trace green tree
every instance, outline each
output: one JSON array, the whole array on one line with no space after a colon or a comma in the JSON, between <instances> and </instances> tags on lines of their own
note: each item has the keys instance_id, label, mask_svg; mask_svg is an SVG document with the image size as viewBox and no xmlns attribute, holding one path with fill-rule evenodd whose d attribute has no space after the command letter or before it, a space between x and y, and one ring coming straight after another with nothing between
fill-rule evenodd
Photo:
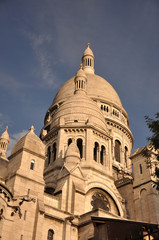
<instances>
[{"instance_id":1,"label":"green tree","mask_svg":"<svg viewBox=\"0 0 159 240\"><path fill-rule=\"evenodd\" d=\"M158 111L155 115L155 119L150 118L149 116L145 116L145 120L149 129L152 134L151 136L147 138L150 143L145 149L143 153L147 160L146 159L147 166L151 168L152 166L152 156L153 154L156 158L156 160L159 161L159 113ZM154 187L155 185L158 191L159 189L159 162L157 162L155 165L155 169L154 176L156 177L156 181L154 183Z\"/></svg>"}]
</instances>

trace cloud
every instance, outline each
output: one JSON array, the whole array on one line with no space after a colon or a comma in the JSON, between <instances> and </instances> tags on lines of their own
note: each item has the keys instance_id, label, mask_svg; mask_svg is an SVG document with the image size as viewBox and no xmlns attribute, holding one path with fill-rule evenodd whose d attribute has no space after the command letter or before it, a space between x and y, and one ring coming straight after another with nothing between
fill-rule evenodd
<instances>
[{"instance_id":1,"label":"cloud","mask_svg":"<svg viewBox=\"0 0 159 240\"><path fill-rule=\"evenodd\" d=\"M6 88L9 89L13 89L11 90L16 89L20 89L18 88L22 87L23 84L22 83L17 81L15 78L8 74L1 72L0 73L0 87Z\"/></svg>"},{"instance_id":2,"label":"cloud","mask_svg":"<svg viewBox=\"0 0 159 240\"><path fill-rule=\"evenodd\" d=\"M17 142L18 140L22 138L22 137L28 133L28 130L22 130L21 132L10 135L10 136L7 152L7 156L9 156L10 155L12 150L14 146Z\"/></svg>"},{"instance_id":3,"label":"cloud","mask_svg":"<svg viewBox=\"0 0 159 240\"><path fill-rule=\"evenodd\" d=\"M50 48L48 47L51 45L52 39L50 36L51 35L43 34L38 34L29 32L25 32L25 34L29 39L33 50L35 54L36 58L40 65L40 66L37 71L36 69L36 74L41 76L42 79L46 86L50 88L55 87L57 83L55 74L53 72L53 59L52 55L49 51Z\"/></svg>"},{"instance_id":4,"label":"cloud","mask_svg":"<svg viewBox=\"0 0 159 240\"><path fill-rule=\"evenodd\" d=\"M21 88L27 88L25 87L29 88L31 87L27 82L27 84L21 81L21 82L16 79L12 76L7 73L5 73L1 71L0 72L0 87L14 91L19 90Z\"/></svg>"}]
</instances>

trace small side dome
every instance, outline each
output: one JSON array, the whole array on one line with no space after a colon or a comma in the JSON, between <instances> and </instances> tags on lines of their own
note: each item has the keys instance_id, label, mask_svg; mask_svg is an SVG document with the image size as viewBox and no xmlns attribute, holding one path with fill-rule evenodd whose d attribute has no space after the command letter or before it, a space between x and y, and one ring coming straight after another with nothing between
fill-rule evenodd
<instances>
[{"instance_id":1,"label":"small side dome","mask_svg":"<svg viewBox=\"0 0 159 240\"><path fill-rule=\"evenodd\" d=\"M68 146L67 152L66 150L65 161L67 163L79 163L80 161L80 153L78 148L75 142L75 139L72 139L72 143Z\"/></svg>"},{"instance_id":2,"label":"small side dome","mask_svg":"<svg viewBox=\"0 0 159 240\"><path fill-rule=\"evenodd\" d=\"M34 132L34 128L32 125L29 130L30 130L27 134L18 141L13 148L11 154L12 155L16 153L22 149L24 148L29 150L33 152L41 155L45 155L45 146L40 139Z\"/></svg>"},{"instance_id":3,"label":"small side dome","mask_svg":"<svg viewBox=\"0 0 159 240\"><path fill-rule=\"evenodd\" d=\"M80 158L80 153L78 148L75 142L75 139L72 139L72 143L68 146L66 153L66 157L72 156L76 156L76 157Z\"/></svg>"},{"instance_id":4,"label":"small side dome","mask_svg":"<svg viewBox=\"0 0 159 240\"><path fill-rule=\"evenodd\" d=\"M4 139L8 141L9 143L9 135L7 131L8 129L8 125L5 130L0 137L0 139Z\"/></svg>"}]
</instances>

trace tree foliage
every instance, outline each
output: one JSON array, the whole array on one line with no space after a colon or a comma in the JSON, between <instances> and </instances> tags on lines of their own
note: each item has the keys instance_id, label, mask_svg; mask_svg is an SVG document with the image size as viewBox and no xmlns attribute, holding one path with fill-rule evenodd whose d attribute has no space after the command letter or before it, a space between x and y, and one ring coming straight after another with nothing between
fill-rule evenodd
<instances>
[{"instance_id":1,"label":"tree foliage","mask_svg":"<svg viewBox=\"0 0 159 240\"><path fill-rule=\"evenodd\" d=\"M155 119L150 118L149 116L145 116L145 120L147 124L147 125L150 130L152 134L153 135L147 138L150 143L148 147L146 148L145 149L143 153L147 160L146 159L147 166L151 168L152 167L152 163L151 158L152 160L152 153L156 158L156 160L159 161L159 113L158 111L155 115ZM156 178L156 181L154 182L157 189L158 191L159 189L159 162L157 162L155 165L155 170L154 174Z\"/></svg>"}]
</instances>

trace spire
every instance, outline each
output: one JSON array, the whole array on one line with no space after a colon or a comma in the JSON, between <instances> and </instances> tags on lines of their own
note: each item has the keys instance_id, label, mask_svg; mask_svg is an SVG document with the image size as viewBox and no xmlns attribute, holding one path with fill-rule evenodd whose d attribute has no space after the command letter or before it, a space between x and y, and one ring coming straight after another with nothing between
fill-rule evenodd
<instances>
[{"instance_id":1,"label":"spire","mask_svg":"<svg viewBox=\"0 0 159 240\"><path fill-rule=\"evenodd\" d=\"M83 70L87 73L91 73L93 74L95 70L94 69L94 55L91 49L90 48L90 42L89 44L88 42L87 47L83 54L82 59L82 64Z\"/></svg>"},{"instance_id":2,"label":"spire","mask_svg":"<svg viewBox=\"0 0 159 240\"><path fill-rule=\"evenodd\" d=\"M6 158L7 147L9 142L9 135L7 131L8 130L8 126L7 125L5 130L0 137L0 154L1 156Z\"/></svg>"},{"instance_id":3,"label":"spire","mask_svg":"<svg viewBox=\"0 0 159 240\"><path fill-rule=\"evenodd\" d=\"M80 68L76 74L74 81L75 81L75 93L86 93L86 89L87 77L85 73L82 68L82 64L80 64Z\"/></svg>"}]
</instances>

